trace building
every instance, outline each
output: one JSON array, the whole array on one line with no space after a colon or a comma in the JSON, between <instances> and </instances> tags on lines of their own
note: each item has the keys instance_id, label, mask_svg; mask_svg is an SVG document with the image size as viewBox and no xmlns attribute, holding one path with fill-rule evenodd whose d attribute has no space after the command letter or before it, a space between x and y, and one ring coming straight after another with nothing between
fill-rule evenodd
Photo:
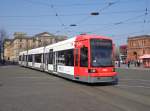
<instances>
[{"instance_id":1,"label":"building","mask_svg":"<svg viewBox=\"0 0 150 111\"><path fill-rule=\"evenodd\" d=\"M12 47L13 49L11 39L5 39L4 42L4 59L6 60L10 60L10 56L11 58L13 56L13 52L11 51L13 51Z\"/></svg>"},{"instance_id":2,"label":"building","mask_svg":"<svg viewBox=\"0 0 150 111\"><path fill-rule=\"evenodd\" d=\"M2 55L2 41L0 39L0 61L1 63Z\"/></svg>"},{"instance_id":3,"label":"building","mask_svg":"<svg viewBox=\"0 0 150 111\"><path fill-rule=\"evenodd\" d=\"M47 32L43 32L43 33L36 34L33 38L34 43L33 44L34 48L49 45L47 44L51 44L64 40L68 39L67 38L66 36L57 36Z\"/></svg>"},{"instance_id":4,"label":"building","mask_svg":"<svg viewBox=\"0 0 150 111\"><path fill-rule=\"evenodd\" d=\"M13 61L17 62L19 57L19 52L26 50L27 50L43 46L47 46L47 45L55 43L59 41L65 40L68 38L65 36L58 36L51 34L47 32L40 33L33 36L27 36L27 34L25 33L19 32L15 32L13 36L14 36L13 39L6 39L4 42L4 57L6 61Z\"/></svg>"},{"instance_id":5,"label":"building","mask_svg":"<svg viewBox=\"0 0 150 111\"><path fill-rule=\"evenodd\" d=\"M121 55L127 55L127 45L120 45L119 50Z\"/></svg>"},{"instance_id":6,"label":"building","mask_svg":"<svg viewBox=\"0 0 150 111\"><path fill-rule=\"evenodd\" d=\"M120 55L120 59L121 63L126 63L127 53L127 45L120 45L119 50L120 54L118 55Z\"/></svg>"},{"instance_id":7,"label":"building","mask_svg":"<svg viewBox=\"0 0 150 111\"><path fill-rule=\"evenodd\" d=\"M127 48L128 46L127 52L127 56L128 60L137 60L141 57L139 56L143 56L145 54L150 54L150 35L140 35L142 36L129 37L128 40L128 44Z\"/></svg>"}]
</instances>

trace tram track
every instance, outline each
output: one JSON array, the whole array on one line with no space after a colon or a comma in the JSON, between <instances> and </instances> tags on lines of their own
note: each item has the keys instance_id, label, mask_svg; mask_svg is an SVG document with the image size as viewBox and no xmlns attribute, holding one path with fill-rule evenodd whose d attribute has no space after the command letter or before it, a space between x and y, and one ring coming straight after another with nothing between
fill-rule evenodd
<instances>
[{"instance_id":1,"label":"tram track","mask_svg":"<svg viewBox=\"0 0 150 111\"><path fill-rule=\"evenodd\" d=\"M125 111L137 111L137 109L143 110L143 109L147 108L147 111L150 107L150 101L149 97L148 97L138 94L133 93L126 90L122 90L118 88L117 89L117 85L115 86L90 86L81 84L77 84L73 87L69 85L71 88L76 89L77 92L79 93L83 93L98 101L102 101L103 102L116 108L116 110ZM136 106L138 107L133 107ZM66 87L66 84L65 85Z\"/></svg>"}]
</instances>

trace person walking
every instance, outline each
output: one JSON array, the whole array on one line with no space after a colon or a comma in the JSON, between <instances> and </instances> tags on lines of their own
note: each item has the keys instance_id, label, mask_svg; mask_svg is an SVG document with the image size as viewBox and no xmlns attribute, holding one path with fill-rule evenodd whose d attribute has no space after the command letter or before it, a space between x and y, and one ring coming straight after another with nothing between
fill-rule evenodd
<instances>
[{"instance_id":1,"label":"person walking","mask_svg":"<svg viewBox=\"0 0 150 111\"><path fill-rule=\"evenodd\" d=\"M127 62L128 65L128 69L130 66L130 60L128 60L128 64Z\"/></svg>"}]
</instances>

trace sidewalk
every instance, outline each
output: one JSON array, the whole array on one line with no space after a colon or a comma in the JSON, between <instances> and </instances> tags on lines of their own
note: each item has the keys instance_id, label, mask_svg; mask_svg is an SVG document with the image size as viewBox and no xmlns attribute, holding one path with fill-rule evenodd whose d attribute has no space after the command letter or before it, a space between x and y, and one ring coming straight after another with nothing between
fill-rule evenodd
<instances>
[{"instance_id":1,"label":"sidewalk","mask_svg":"<svg viewBox=\"0 0 150 111\"><path fill-rule=\"evenodd\" d=\"M149 70L150 72L150 68L144 68L142 64L141 63L140 67L135 67L134 64L131 64L129 68L128 68L127 64L120 64L120 66L119 68L117 64L115 64L116 69L117 68L124 69L129 69L142 70Z\"/></svg>"},{"instance_id":2,"label":"sidewalk","mask_svg":"<svg viewBox=\"0 0 150 111\"><path fill-rule=\"evenodd\" d=\"M0 66L4 66L11 65L17 65L19 63L17 63L13 62L15 63L11 62L7 62L3 63L0 62Z\"/></svg>"}]
</instances>

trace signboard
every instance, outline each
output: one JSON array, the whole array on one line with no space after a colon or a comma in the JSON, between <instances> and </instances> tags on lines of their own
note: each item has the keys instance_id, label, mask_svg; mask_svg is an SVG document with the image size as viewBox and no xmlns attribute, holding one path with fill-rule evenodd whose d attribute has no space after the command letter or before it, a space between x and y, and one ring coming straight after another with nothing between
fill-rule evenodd
<instances>
[{"instance_id":1,"label":"signboard","mask_svg":"<svg viewBox=\"0 0 150 111\"><path fill-rule=\"evenodd\" d=\"M95 46L106 47L112 47L112 41L111 40L97 39L92 39L91 42L91 46Z\"/></svg>"}]
</instances>

